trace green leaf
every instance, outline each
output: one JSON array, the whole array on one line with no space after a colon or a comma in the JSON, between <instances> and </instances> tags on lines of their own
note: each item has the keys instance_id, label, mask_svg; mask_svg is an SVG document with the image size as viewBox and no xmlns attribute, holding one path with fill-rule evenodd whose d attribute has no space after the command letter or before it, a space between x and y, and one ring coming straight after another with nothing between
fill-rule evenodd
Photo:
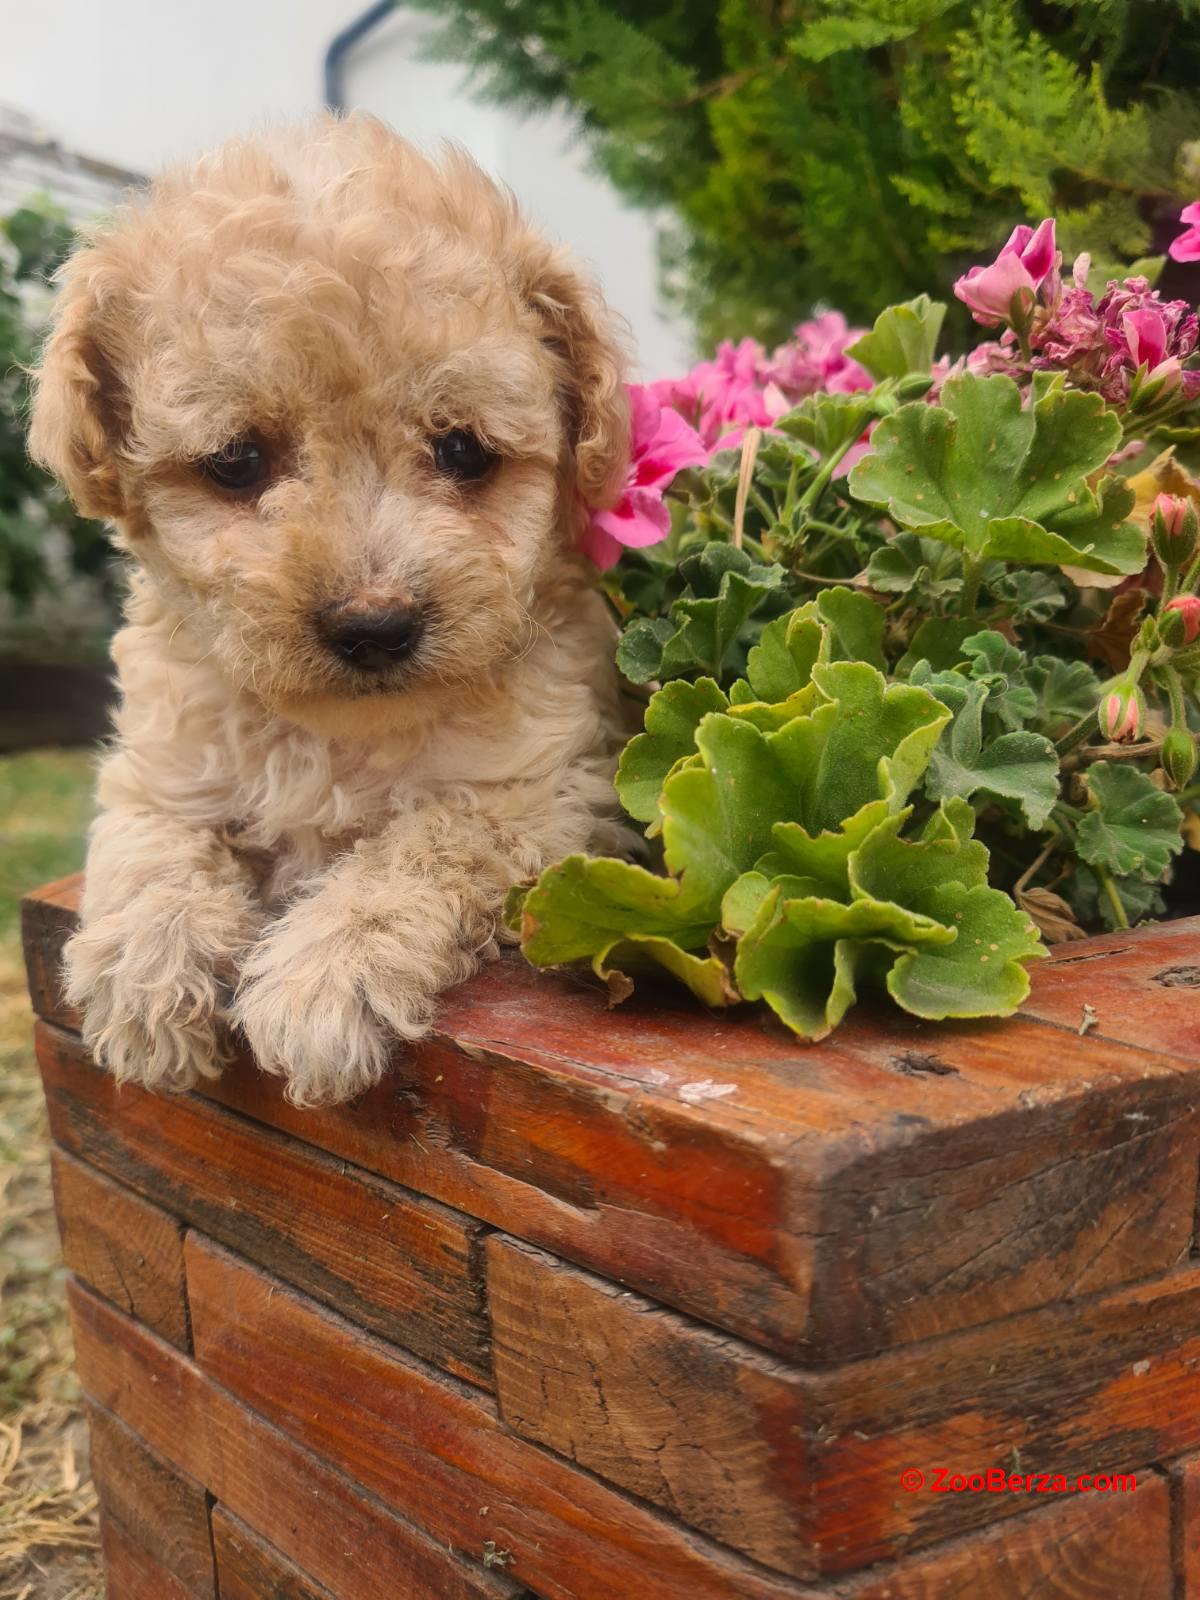
<instances>
[{"instance_id":1,"label":"green leaf","mask_svg":"<svg viewBox=\"0 0 1200 1600\"><path fill-rule=\"evenodd\" d=\"M813 836L797 822L777 822L772 831L773 849L757 862L758 872L776 879L789 874L808 884L807 894L838 899L849 899L849 857L890 814L887 799L869 801L836 831L825 831ZM898 815L902 821L910 812L906 809Z\"/></svg>"},{"instance_id":2,"label":"green leaf","mask_svg":"<svg viewBox=\"0 0 1200 1600\"><path fill-rule=\"evenodd\" d=\"M677 600L672 608L671 617L678 630L663 648L662 671L665 676L677 676L696 667L718 678L736 646L740 643L744 625L762 602L766 590L781 586L784 576L782 567L759 568L762 573L771 575L769 581L731 571L724 575L716 597Z\"/></svg>"},{"instance_id":3,"label":"green leaf","mask_svg":"<svg viewBox=\"0 0 1200 1600\"><path fill-rule=\"evenodd\" d=\"M871 589L884 593L906 594L929 603L936 602L960 591L962 586L961 562L954 548L940 541L902 533L895 536L884 545L873 551L866 570L866 579Z\"/></svg>"},{"instance_id":4,"label":"green leaf","mask_svg":"<svg viewBox=\"0 0 1200 1600\"><path fill-rule=\"evenodd\" d=\"M1074 871L1063 885L1063 893L1082 924L1101 922L1112 931L1121 927L1110 899L1095 872L1082 862L1077 862ZM1145 920L1161 917L1165 909L1165 902L1160 888L1134 877L1113 877L1111 881L1124 909L1127 925L1132 927Z\"/></svg>"},{"instance_id":5,"label":"green leaf","mask_svg":"<svg viewBox=\"0 0 1200 1600\"><path fill-rule=\"evenodd\" d=\"M881 672L887 670L882 643L886 618L882 608L868 596L843 585L823 590L816 600L801 608L798 615L814 614L827 624L827 640L821 659L828 662L846 661L867 663Z\"/></svg>"},{"instance_id":6,"label":"green leaf","mask_svg":"<svg viewBox=\"0 0 1200 1600\"><path fill-rule=\"evenodd\" d=\"M685 984L704 1004L721 1008L741 998L733 986L728 968L713 954L702 956L683 949L672 940L664 937L640 936L615 943L593 959L592 965L596 975L608 982L614 972L633 973L649 968L661 968Z\"/></svg>"},{"instance_id":7,"label":"green leaf","mask_svg":"<svg viewBox=\"0 0 1200 1600\"><path fill-rule=\"evenodd\" d=\"M925 674L915 669L911 681L923 684L955 713L931 758L926 779L926 791L935 801L956 796L968 799L979 791L1020 805L1029 828L1038 829L1044 824L1058 798L1059 768L1055 749L1045 737L1028 731L1006 733L984 745L982 715L989 696L989 685L951 673Z\"/></svg>"},{"instance_id":8,"label":"green leaf","mask_svg":"<svg viewBox=\"0 0 1200 1600\"><path fill-rule=\"evenodd\" d=\"M1096 673L1083 661L1066 662L1057 657L1041 656L1029 663L1025 673L1026 681L1036 697L1037 705L1029 720L1034 729L1053 737L1060 735L1095 708L1099 701L1100 681Z\"/></svg>"},{"instance_id":9,"label":"green leaf","mask_svg":"<svg viewBox=\"0 0 1200 1600\"><path fill-rule=\"evenodd\" d=\"M695 730L706 713L726 710L728 699L711 678L702 678L693 683L673 681L652 696L645 714L645 732L633 738L622 753L614 783L625 810L638 821L651 824L659 819L658 798L668 773L683 759L695 753Z\"/></svg>"},{"instance_id":10,"label":"green leaf","mask_svg":"<svg viewBox=\"0 0 1200 1600\"><path fill-rule=\"evenodd\" d=\"M1121 436L1121 423L1097 395L1056 388L1025 410L1017 384L1003 375L981 377L968 373L946 381L937 407L915 401L882 420L873 434L874 451L855 466L849 478L850 491L858 498L883 509L903 527L942 540L975 557L1071 567L1112 574L1134 573L1145 564L1145 536L1125 519L1133 503L1132 491L1113 478L1093 490L1086 481L1113 453Z\"/></svg>"},{"instance_id":11,"label":"green leaf","mask_svg":"<svg viewBox=\"0 0 1200 1600\"><path fill-rule=\"evenodd\" d=\"M839 1022L855 998L855 974L870 942L901 951L926 942L953 940L952 929L894 903L863 899L847 904L820 898L786 899L781 885L763 899L753 925L739 939L733 968L738 987L746 999L764 999L785 1024L804 1039L823 1039Z\"/></svg>"},{"instance_id":12,"label":"green leaf","mask_svg":"<svg viewBox=\"0 0 1200 1600\"><path fill-rule=\"evenodd\" d=\"M760 870L743 873L727 890L722 902L721 913L721 925L725 932L736 937L747 931L755 923L760 909L767 896L778 890L787 898L801 898L819 893L819 889L808 879L784 873L770 876Z\"/></svg>"},{"instance_id":13,"label":"green leaf","mask_svg":"<svg viewBox=\"0 0 1200 1600\"><path fill-rule=\"evenodd\" d=\"M898 663L896 670L899 676L911 675L916 667L923 662L934 671L949 670L963 660L962 646L965 640L978 630L974 622L957 618L927 618L917 629L905 653Z\"/></svg>"},{"instance_id":14,"label":"green leaf","mask_svg":"<svg viewBox=\"0 0 1200 1600\"><path fill-rule=\"evenodd\" d=\"M994 630L984 630L963 641L963 654L968 659L970 676L987 687L988 695L984 708L985 716L991 718L1003 728L1013 731L1020 730L1037 709L1037 697L1024 680L1025 655Z\"/></svg>"},{"instance_id":15,"label":"green leaf","mask_svg":"<svg viewBox=\"0 0 1200 1600\"><path fill-rule=\"evenodd\" d=\"M859 391L845 393L820 392L806 397L796 409L777 420L774 425L780 432L800 440L813 448L824 458L835 453L859 439L875 415L873 391Z\"/></svg>"},{"instance_id":16,"label":"green leaf","mask_svg":"<svg viewBox=\"0 0 1200 1600\"><path fill-rule=\"evenodd\" d=\"M919 900L921 911L958 931L954 944L926 948L900 956L886 980L890 994L908 1011L930 1020L1009 1015L1029 995L1029 977L1022 963L1046 954L1034 925L1002 891L984 886L971 887L950 882L942 884Z\"/></svg>"},{"instance_id":17,"label":"green leaf","mask_svg":"<svg viewBox=\"0 0 1200 1600\"><path fill-rule=\"evenodd\" d=\"M851 858L850 875L853 892L869 899L890 898L954 932L954 942L903 954L888 975L888 989L903 1007L925 1018L963 1017L1008 1014L1028 993L1028 980L1020 962L1044 954L1034 926L1003 892L987 887L988 852L980 842L971 839L972 810L961 798L944 802L917 842L900 839L896 818L880 826Z\"/></svg>"},{"instance_id":18,"label":"green leaf","mask_svg":"<svg viewBox=\"0 0 1200 1600\"><path fill-rule=\"evenodd\" d=\"M1099 762L1088 769L1086 781L1093 808L1084 818L1077 829L1077 850L1083 861L1121 877L1135 876L1153 884L1163 879L1172 858L1184 847L1181 835L1182 811L1174 797L1158 789L1145 774L1126 764Z\"/></svg>"},{"instance_id":19,"label":"green leaf","mask_svg":"<svg viewBox=\"0 0 1200 1600\"><path fill-rule=\"evenodd\" d=\"M847 353L859 362L875 379L902 378L911 373L929 373L947 307L923 294L915 299L886 309L876 320L873 329L847 348Z\"/></svg>"},{"instance_id":20,"label":"green leaf","mask_svg":"<svg viewBox=\"0 0 1200 1600\"><path fill-rule=\"evenodd\" d=\"M1008 570L988 580L988 586L996 602L1006 608L1019 621L1043 623L1067 607L1070 601L1061 581L1055 574L1040 570Z\"/></svg>"},{"instance_id":21,"label":"green leaf","mask_svg":"<svg viewBox=\"0 0 1200 1600\"><path fill-rule=\"evenodd\" d=\"M820 656L824 633L817 621L794 612L768 623L763 629L758 644L748 652L747 679L754 696L760 701L771 703L783 702L810 683L812 668Z\"/></svg>"},{"instance_id":22,"label":"green leaf","mask_svg":"<svg viewBox=\"0 0 1200 1600\"><path fill-rule=\"evenodd\" d=\"M656 875L637 865L613 859L572 855L543 872L536 884L525 893L521 909L522 945L527 958L537 966L557 965L604 955L616 942L634 935L666 937L682 949L704 948L716 920L710 906L697 901L679 880Z\"/></svg>"},{"instance_id":23,"label":"green leaf","mask_svg":"<svg viewBox=\"0 0 1200 1600\"><path fill-rule=\"evenodd\" d=\"M616 659L619 670L634 684L644 684L659 678L661 674L664 647L676 631L669 619L640 617L634 619L624 630L616 652Z\"/></svg>"}]
</instances>

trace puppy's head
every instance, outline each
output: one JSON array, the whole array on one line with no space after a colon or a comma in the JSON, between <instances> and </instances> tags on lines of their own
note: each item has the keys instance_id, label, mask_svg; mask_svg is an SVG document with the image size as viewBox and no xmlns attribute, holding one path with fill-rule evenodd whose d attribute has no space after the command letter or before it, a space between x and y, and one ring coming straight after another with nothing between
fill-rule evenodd
<instances>
[{"instance_id":1,"label":"puppy's head","mask_svg":"<svg viewBox=\"0 0 1200 1600\"><path fill-rule=\"evenodd\" d=\"M38 375L30 448L67 486L83 513L112 520L123 545L231 681L295 720L335 731L394 712L397 718L486 679L529 645L537 594L568 558L581 506L609 503L624 475L629 440L620 347L599 296L566 259L525 225L513 202L460 153L433 165L374 120L359 116L228 145L190 170L166 176L77 253L65 268L56 324Z\"/></svg>"}]
</instances>

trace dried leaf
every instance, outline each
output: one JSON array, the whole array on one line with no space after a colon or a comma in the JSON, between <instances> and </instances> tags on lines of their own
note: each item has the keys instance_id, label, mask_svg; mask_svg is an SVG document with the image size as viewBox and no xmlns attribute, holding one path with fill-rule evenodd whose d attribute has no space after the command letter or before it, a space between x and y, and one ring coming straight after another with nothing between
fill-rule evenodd
<instances>
[{"instance_id":1,"label":"dried leaf","mask_svg":"<svg viewBox=\"0 0 1200 1600\"><path fill-rule=\"evenodd\" d=\"M1085 931L1080 927L1070 906L1061 896L1046 888L1035 888L1016 892L1015 897L1018 905L1036 925L1046 942L1051 945L1086 938Z\"/></svg>"},{"instance_id":2,"label":"dried leaf","mask_svg":"<svg viewBox=\"0 0 1200 1600\"><path fill-rule=\"evenodd\" d=\"M1149 592L1137 586L1115 595L1104 618L1087 632L1085 641L1089 655L1105 662L1113 674L1125 671L1130 662L1132 645Z\"/></svg>"}]
</instances>

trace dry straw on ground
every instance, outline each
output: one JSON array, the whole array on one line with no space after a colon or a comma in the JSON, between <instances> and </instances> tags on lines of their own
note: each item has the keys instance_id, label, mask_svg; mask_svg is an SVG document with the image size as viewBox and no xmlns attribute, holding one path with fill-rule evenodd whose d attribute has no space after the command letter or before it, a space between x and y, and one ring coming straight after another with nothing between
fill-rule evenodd
<instances>
[{"instance_id":1,"label":"dry straw on ground","mask_svg":"<svg viewBox=\"0 0 1200 1600\"><path fill-rule=\"evenodd\" d=\"M25 889L77 866L87 808L89 761L83 754L40 753L0 761L0 1600L100 1600L104 1591L99 1566L96 1503L87 1463L87 1433L74 1378L48 1166L48 1142L41 1091L30 1043L30 1023L14 904Z\"/></svg>"}]
</instances>

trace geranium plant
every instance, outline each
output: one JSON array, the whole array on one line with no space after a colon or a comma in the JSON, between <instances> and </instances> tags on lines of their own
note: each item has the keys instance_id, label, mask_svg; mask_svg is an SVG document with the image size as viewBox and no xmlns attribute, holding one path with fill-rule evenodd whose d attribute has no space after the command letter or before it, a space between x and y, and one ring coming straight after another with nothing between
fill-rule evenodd
<instances>
[{"instance_id":1,"label":"geranium plant","mask_svg":"<svg viewBox=\"0 0 1200 1600\"><path fill-rule=\"evenodd\" d=\"M1193 364L1199 325L1188 305L1164 300L1143 276L1095 284L1084 256L1064 279L1052 220L1016 230L995 261L965 273L954 291L991 336L957 361L936 354L945 308L924 297L885 310L868 333L827 312L770 355L748 339L678 380L634 391L635 456L625 501L597 517L589 549L623 630L616 657L626 677L648 693L643 726L621 756L616 794L646 839L642 860L568 858L511 896L508 918L537 966L587 962L621 999L641 971L666 971L713 1007L761 999L802 1038L820 1038L836 1025L863 984L883 984L902 1007L928 1019L1008 1014L1028 992L1027 963L1055 941L1161 914L1174 863L1197 825L1200 640L1200 371ZM1173 247L1181 256L1200 251L1194 225Z\"/></svg>"}]
</instances>

